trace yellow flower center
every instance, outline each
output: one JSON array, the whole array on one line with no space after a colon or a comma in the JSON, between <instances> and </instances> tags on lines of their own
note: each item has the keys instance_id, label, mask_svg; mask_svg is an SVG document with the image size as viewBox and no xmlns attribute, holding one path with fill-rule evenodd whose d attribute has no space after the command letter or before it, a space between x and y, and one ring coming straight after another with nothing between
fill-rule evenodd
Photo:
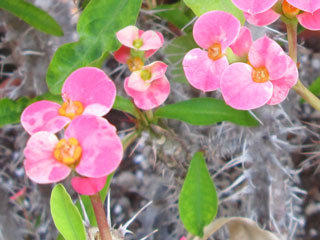
<instances>
[{"instance_id":1,"label":"yellow flower center","mask_svg":"<svg viewBox=\"0 0 320 240\"><path fill-rule=\"evenodd\" d=\"M297 16L299 14L300 10L300 9L297 8L288 3L287 0L284 0L282 6L282 10L284 15L289 18L293 18Z\"/></svg>"},{"instance_id":2,"label":"yellow flower center","mask_svg":"<svg viewBox=\"0 0 320 240\"><path fill-rule=\"evenodd\" d=\"M67 100L67 101L63 103L64 104L60 107L59 112L60 115L65 116L71 119L75 118L75 117L80 115L83 113L84 109L83 104L79 101L72 101L68 99Z\"/></svg>"},{"instance_id":3,"label":"yellow flower center","mask_svg":"<svg viewBox=\"0 0 320 240\"><path fill-rule=\"evenodd\" d=\"M75 138L69 138L68 140L64 139L61 139L56 145L54 151L54 158L58 160L60 162L68 166L72 167L76 166L79 162L81 157L82 151L82 149L77 139Z\"/></svg>"},{"instance_id":4,"label":"yellow flower center","mask_svg":"<svg viewBox=\"0 0 320 240\"><path fill-rule=\"evenodd\" d=\"M215 43L211 45L208 49L208 57L213 60L214 60L214 61L219 59L223 56L221 48L221 44L219 43Z\"/></svg>"},{"instance_id":5,"label":"yellow flower center","mask_svg":"<svg viewBox=\"0 0 320 240\"><path fill-rule=\"evenodd\" d=\"M253 68L252 74L252 78L254 82L259 83L263 83L269 81L269 74L266 68L264 67L260 67L258 68Z\"/></svg>"},{"instance_id":6,"label":"yellow flower center","mask_svg":"<svg viewBox=\"0 0 320 240\"><path fill-rule=\"evenodd\" d=\"M140 75L143 80L146 81L151 79L152 75L151 71L146 69L145 69L143 70L142 70Z\"/></svg>"},{"instance_id":7,"label":"yellow flower center","mask_svg":"<svg viewBox=\"0 0 320 240\"><path fill-rule=\"evenodd\" d=\"M134 47L140 49L138 48L142 47L143 43L142 39L136 39L133 41L133 45Z\"/></svg>"},{"instance_id":8,"label":"yellow flower center","mask_svg":"<svg viewBox=\"0 0 320 240\"><path fill-rule=\"evenodd\" d=\"M128 58L127 63L128 67L131 72L132 72L136 71L141 70L144 65L144 63L140 57L134 57L129 59Z\"/></svg>"}]
</instances>

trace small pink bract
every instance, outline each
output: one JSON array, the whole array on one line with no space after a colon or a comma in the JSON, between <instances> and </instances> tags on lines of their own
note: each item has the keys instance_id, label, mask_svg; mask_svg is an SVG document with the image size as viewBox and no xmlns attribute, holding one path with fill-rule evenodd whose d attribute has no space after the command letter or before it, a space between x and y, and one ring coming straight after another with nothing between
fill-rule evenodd
<instances>
[{"instance_id":1,"label":"small pink bract","mask_svg":"<svg viewBox=\"0 0 320 240\"><path fill-rule=\"evenodd\" d=\"M127 94L132 97L136 106L141 109L145 110L149 110L157 107L163 103L167 98L170 92L170 84L168 80L165 75L167 65L159 61L157 61L150 64L151 65L144 66L142 70L134 72L128 77L125 80L124 87ZM141 77L142 71L147 71L151 73L151 79L145 80Z\"/></svg>"},{"instance_id":2,"label":"small pink bract","mask_svg":"<svg viewBox=\"0 0 320 240\"><path fill-rule=\"evenodd\" d=\"M71 181L71 184L75 191L80 194L87 195L93 195L97 193L102 190L106 182L107 176L99 178L93 178L77 177L73 177Z\"/></svg>"},{"instance_id":3,"label":"small pink bract","mask_svg":"<svg viewBox=\"0 0 320 240\"><path fill-rule=\"evenodd\" d=\"M251 24L257 26L265 26L273 23L279 19L280 18L280 14L277 13L271 9L268 9L267 11L260 13L256 14L252 14L245 12L244 13L246 20Z\"/></svg>"},{"instance_id":4,"label":"small pink bract","mask_svg":"<svg viewBox=\"0 0 320 240\"><path fill-rule=\"evenodd\" d=\"M252 42L252 38L251 31L246 27L241 27L241 29L238 37L234 43L230 45L231 50L232 48L233 53L237 55L238 56L243 57L248 55L248 53L253 41Z\"/></svg>"},{"instance_id":5,"label":"small pink bract","mask_svg":"<svg viewBox=\"0 0 320 240\"><path fill-rule=\"evenodd\" d=\"M302 10L306 12L308 12L312 13L319 9L320 9L320 0L288 0L286 1L295 7Z\"/></svg>"},{"instance_id":6,"label":"small pink bract","mask_svg":"<svg viewBox=\"0 0 320 240\"><path fill-rule=\"evenodd\" d=\"M242 10L242 11L247 12L251 14L256 14L264 12L271 8L277 1L278 0L232 0L235 6Z\"/></svg>"},{"instance_id":7,"label":"small pink bract","mask_svg":"<svg viewBox=\"0 0 320 240\"><path fill-rule=\"evenodd\" d=\"M92 67L84 67L73 72L66 80L62 88L62 95L64 102L73 101L79 101L83 106L83 115L92 115L103 116L111 110L116 96L116 89L114 84L106 74L100 69ZM70 118L59 114L60 105L54 102L44 100L33 103L24 110L21 116L21 124L30 135L40 131L46 131L56 133L65 127L71 120Z\"/></svg>"},{"instance_id":8,"label":"small pink bract","mask_svg":"<svg viewBox=\"0 0 320 240\"><path fill-rule=\"evenodd\" d=\"M73 119L65 132L65 139L73 138L77 139L82 149L82 153L79 162L75 167L76 172L82 176L92 178L98 178L107 176L115 170L119 165L122 159L123 151L120 139L117 135L115 127L109 123L106 119L91 115L83 115ZM53 133L43 131L35 133L31 136L24 151L25 157L24 164L27 176L36 183L51 183L60 181L66 178L71 171L70 167L59 161L54 156L54 152L58 139Z\"/></svg>"}]
</instances>

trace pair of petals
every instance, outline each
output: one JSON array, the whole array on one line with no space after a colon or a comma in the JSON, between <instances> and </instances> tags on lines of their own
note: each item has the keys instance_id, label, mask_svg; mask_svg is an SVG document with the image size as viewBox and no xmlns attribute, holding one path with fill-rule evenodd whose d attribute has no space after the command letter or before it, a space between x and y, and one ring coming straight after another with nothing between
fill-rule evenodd
<instances>
[{"instance_id":1,"label":"pair of petals","mask_svg":"<svg viewBox=\"0 0 320 240\"><path fill-rule=\"evenodd\" d=\"M103 178L114 171L119 165L122 159L123 151L120 139L117 135L115 127L109 123L106 119L90 115L85 115L77 117L73 120L65 131L65 139L76 138L79 142L82 149L82 154L79 163L75 168L76 172L82 176L96 179ZM24 151L25 159L24 164L26 172L29 178L35 182L43 184L57 182L66 178L71 173L71 168L56 160L53 153L59 139L52 133L44 131L40 131L31 136ZM75 183L76 187L81 190L81 183L87 182L83 187L83 192L88 191L84 188L93 180L88 179L80 180L76 178ZM95 184L96 188L100 188L101 184ZM91 190L95 188L91 187Z\"/></svg>"},{"instance_id":2,"label":"pair of petals","mask_svg":"<svg viewBox=\"0 0 320 240\"><path fill-rule=\"evenodd\" d=\"M221 11L210 11L200 16L198 20L195 23L193 30L193 35L194 39L199 46L205 49L207 49L214 44L218 43L221 47L221 51L224 52L226 48L230 46L236 39L240 30L240 22L231 14ZM182 65L187 79L192 86L205 92L215 90L220 87L220 78L223 72L228 66L227 58L224 56L216 60L212 60L208 55L208 52L197 48L188 52L184 57Z\"/></svg>"},{"instance_id":3,"label":"pair of petals","mask_svg":"<svg viewBox=\"0 0 320 240\"><path fill-rule=\"evenodd\" d=\"M248 58L251 65L243 63L235 63L229 66L223 74L221 81L221 91L226 103L236 109L244 110L248 110L257 108L267 104L273 105L281 102L286 98L291 87L296 84L298 77L298 71L296 66L290 57L285 54L285 53L277 43L267 37L263 37L255 41L249 51ZM265 67L269 74L270 79L266 82L262 83L253 82L252 75L253 68L258 68L260 67Z\"/></svg>"},{"instance_id":4,"label":"pair of petals","mask_svg":"<svg viewBox=\"0 0 320 240\"><path fill-rule=\"evenodd\" d=\"M151 56L163 45L164 41L163 35L159 32L157 32L150 30L146 31L140 30L134 26L128 26L116 33L118 40L123 44L114 54L115 59L119 62L124 64L128 61L131 56L131 49L139 50L140 51L144 51L144 55L145 59L149 58ZM134 41L138 39L142 39L143 45L138 49L133 46Z\"/></svg>"},{"instance_id":5,"label":"pair of petals","mask_svg":"<svg viewBox=\"0 0 320 240\"><path fill-rule=\"evenodd\" d=\"M136 106L141 109L146 110L150 110L162 104L167 98L170 92L170 84L168 80L165 75L167 65L159 61L158 61L146 66L140 71L133 72L130 76L125 79L124 87L127 94L132 97ZM141 78L141 71L145 70L150 71L151 73L151 77L148 81Z\"/></svg>"},{"instance_id":6,"label":"pair of petals","mask_svg":"<svg viewBox=\"0 0 320 240\"><path fill-rule=\"evenodd\" d=\"M272 7L266 8L272 2L255 0L246 1L242 0L232 0L236 6L243 10L247 21L252 24L258 26L265 26L270 24L276 21L280 17L281 16L270 8ZM310 30L320 30L320 0L303 0L305 1L297 0L287 0L289 4L301 10L305 11L297 16L299 23L304 27ZM255 7L259 5L259 8ZM262 8L265 11L261 11Z\"/></svg>"},{"instance_id":7,"label":"pair of petals","mask_svg":"<svg viewBox=\"0 0 320 240\"><path fill-rule=\"evenodd\" d=\"M103 116L111 110L116 96L116 89L114 84L106 74L100 69L92 67L84 67L73 72L66 80L62 88L62 96L64 101L77 101L81 102L84 108L83 115L90 115ZM21 116L21 124L30 135L40 131L47 131L55 133L64 128L72 120L69 118L59 114L60 105L54 102L45 100L36 102L27 107L23 112Z\"/></svg>"}]
</instances>

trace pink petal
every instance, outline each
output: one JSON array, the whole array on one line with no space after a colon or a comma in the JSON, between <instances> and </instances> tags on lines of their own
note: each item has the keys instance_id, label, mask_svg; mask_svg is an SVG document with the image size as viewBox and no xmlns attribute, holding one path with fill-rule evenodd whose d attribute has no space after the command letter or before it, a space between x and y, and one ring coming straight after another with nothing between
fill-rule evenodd
<instances>
[{"instance_id":1,"label":"pink petal","mask_svg":"<svg viewBox=\"0 0 320 240\"><path fill-rule=\"evenodd\" d=\"M233 53L240 57L245 56L247 56L250 48L252 44L252 38L251 31L246 27L241 27L241 29L238 37L234 43L230 45L231 50L232 48Z\"/></svg>"},{"instance_id":2,"label":"pink petal","mask_svg":"<svg viewBox=\"0 0 320 240\"><path fill-rule=\"evenodd\" d=\"M320 9L320 0L288 0L286 1L295 7L307 12L311 12L310 13L314 12L319 9Z\"/></svg>"},{"instance_id":3,"label":"pink petal","mask_svg":"<svg viewBox=\"0 0 320 240\"><path fill-rule=\"evenodd\" d=\"M242 10L242 11L247 12L252 14L256 14L264 12L271 8L277 1L278 0L232 0L235 6Z\"/></svg>"},{"instance_id":4,"label":"pink petal","mask_svg":"<svg viewBox=\"0 0 320 240\"><path fill-rule=\"evenodd\" d=\"M297 16L299 23L304 27L310 30L320 30L320 9L314 12L315 13L310 13L306 12L301 14Z\"/></svg>"},{"instance_id":5,"label":"pink petal","mask_svg":"<svg viewBox=\"0 0 320 240\"><path fill-rule=\"evenodd\" d=\"M45 100L43 100L34 103L28 106L23 112L21 116L21 123L25 130L31 135L37 132L42 131L47 131L53 133L55 133L61 130L70 122L69 118L59 115L58 111L61 106L57 103Z\"/></svg>"},{"instance_id":6,"label":"pink petal","mask_svg":"<svg viewBox=\"0 0 320 240\"><path fill-rule=\"evenodd\" d=\"M287 66L287 55L280 46L273 40L265 36L261 38L256 40L252 45L249 51L249 55L248 56L250 64L255 67L266 67L269 73L270 79L275 79L279 78L286 72Z\"/></svg>"},{"instance_id":7,"label":"pink petal","mask_svg":"<svg viewBox=\"0 0 320 240\"><path fill-rule=\"evenodd\" d=\"M128 87L136 91L143 91L147 90L150 86L150 83L146 81L141 78L141 71L135 71L134 73L133 71L129 77L128 82Z\"/></svg>"},{"instance_id":8,"label":"pink petal","mask_svg":"<svg viewBox=\"0 0 320 240\"><path fill-rule=\"evenodd\" d=\"M209 58L207 52L197 48L190 51L184 57L182 65L187 79L192 86L196 88L205 92L216 90L220 87L220 79L224 71L228 66L228 62L225 56L215 61Z\"/></svg>"},{"instance_id":9,"label":"pink petal","mask_svg":"<svg viewBox=\"0 0 320 240\"><path fill-rule=\"evenodd\" d=\"M53 152L56 145L58 141L57 137L52 133L42 131L38 132L31 136L27 143L26 147L24 151L25 158L24 163L25 170L27 175L32 181L43 184L48 183L52 183L60 181L66 178L70 174L71 169L65 165L57 161L53 156Z\"/></svg>"},{"instance_id":10,"label":"pink petal","mask_svg":"<svg viewBox=\"0 0 320 240\"><path fill-rule=\"evenodd\" d=\"M65 95L71 100L75 101L79 101L83 104L85 108L83 114L91 114L99 116L103 116L110 111L113 105L116 95L116 89L114 84L112 80L101 70L97 68L91 67L85 67L77 70L72 73L66 80L63 86L62 91L62 95L65 99Z\"/></svg>"},{"instance_id":11,"label":"pink petal","mask_svg":"<svg viewBox=\"0 0 320 240\"><path fill-rule=\"evenodd\" d=\"M151 71L152 75L151 79L150 79L151 81L155 79L157 79L164 76L168 66L164 63L160 61L156 61L144 67L144 69Z\"/></svg>"},{"instance_id":12,"label":"pink petal","mask_svg":"<svg viewBox=\"0 0 320 240\"><path fill-rule=\"evenodd\" d=\"M257 83L252 80L252 68L250 65L243 63L234 63L229 66L225 71L221 79L221 91L224 99L227 104L236 109L243 110L248 110L257 108L262 106L268 102L272 95L273 87L271 81L263 83Z\"/></svg>"},{"instance_id":13,"label":"pink petal","mask_svg":"<svg viewBox=\"0 0 320 240\"><path fill-rule=\"evenodd\" d=\"M168 80L165 76L162 77L153 81L150 86L147 90L142 92L136 91L135 90L128 87L128 78L125 79L124 87L127 94L132 97L136 106L141 109L145 110L149 110L157 107L163 103L167 98L170 92L170 84Z\"/></svg>"},{"instance_id":14,"label":"pink petal","mask_svg":"<svg viewBox=\"0 0 320 240\"><path fill-rule=\"evenodd\" d=\"M265 26L271 24L280 18L280 14L276 13L274 10L270 9L267 10L267 11L257 14L244 13L246 19L249 23L254 25L257 26Z\"/></svg>"},{"instance_id":15,"label":"pink petal","mask_svg":"<svg viewBox=\"0 0 320 240\"><path fill-rule=\"evenodd\" d=\"M160 48L163 44L163 38L161 38L157 32L150 30L146 31L140 37L143 43L143 44L139 50L144 51L154 49L156 50Z\"/></svg>"},{"instance_id":16,"label":"pink petal","mask_svg":"<svg viewBox=\"0 0 320 240\"><path fill-rule=\"evenodd\" d=\"M287 59L288 63L288 67L286 73L279 79L273 80L271 81L273 85L273 94L271 98L268 102L268 104L273 105L281 103L287 96L291 87L292 87L297 83L298 77L298 70L296 65L290 57L288 55Z\"/></svg>"},{"instance_id":17,"label":"pink petal","mask_svg":"<svg viewBox=\"0 0 320 240\"><path fill-rule=\"evenodd\" d=\"M76 167L76 170L80 175L88 177L97 178L105 176L114 171L119 165L122 159L123 151L120 139L116 133L116 128L103 118L91 115L82 115L72 120L65 132L66 139L73 137L78 140L82 149L82 155L79 163Z\"/></svg>"},{"instance_id":18,"label":"pink petal","mask_svg":"<svg viewBox=\"0 0 320 240\"><path fill-rule=\"evenodd\" d=\"M240 29L240 24L239 20L232 15L226 12L220 11L210 11L200 16L198 20L194 23L193 33L194 39L199 46L203 48L208 49L212 44L216 43L220 43L223 51L236 39L239 33Z\"/></svg>"},{"instance_id":19,"label":"pink petal","mask_svg":"<svg viewBox=\"0 0 320 240\"><path fill-rule=\"evenodd\" d=\"M113 53L114 57L117 61L121 63L126 64L130 57L130 48L123 45L118 49L118 50Z\"/></svg>"},{"instance_id":20,"label":"pink petal","mask_svg":"<svg viewBox=\"0 0 320 240\"><path fill-rule=\"evenodd\" d=\"M97 193L101 190L102 190L106 182L107 176L103 176L105 177L97 178L93 178L77 177L73 177L71 181L71 184L75 191L80 194L87 195L93 195Z\"/></svg>"},{"instance_id":21,"label":"pink petal","mask_svg":"<svg viewBox=\"0 0 320 240\"><path fill-rule=\"evenodd\" d=\"M135 48L133 45L134 40L138 39L139 37L139 29L135 26L127 26L116 33L116 35L119 41L124 45L130 48Z\"/></svg>"},{"instance_id":22,"label":"pink petal","mask_svg":"<svg viewBox=\"0 0 320 240\"><path fill-rule=\"evenodd\" d=\"M145 57L146 59L152 56L158 49L151 49L153 50L149 50L145 51ZM164 43L164 38L162 34L163 33L157 32L156 32L159 37L161 41L161 47Z\"/></svg>"}]
</instances>

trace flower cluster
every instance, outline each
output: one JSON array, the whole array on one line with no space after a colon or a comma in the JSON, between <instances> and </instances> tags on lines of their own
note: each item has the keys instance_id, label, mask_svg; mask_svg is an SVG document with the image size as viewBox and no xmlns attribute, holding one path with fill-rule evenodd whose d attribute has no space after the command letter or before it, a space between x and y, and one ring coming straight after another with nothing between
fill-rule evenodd
<instances>
[{"instance_id":1,"label":"flower cluster","mask_svg":"<svg viewBox=\"0 0 320 240\"><path fill-rule=\"evenodd\" d=\"M55 102L45 101L36 102L27 107L22 114L21 121L22 125L31 136L24 151L25 159L24 164L26 173L30 179L38 183L52 183L60 181L64 179L74 170L78 175L71 180L72 185L76 191L82 194L92 195L101 190L105 184L107 175L113 172L118 166L122 159L122 145L120 139L116 133L116 128L105 119L101 117L110 111L115 99L116 93L115 85L104 72L99 69L91 67L85 67L77 70L70 75L66 80L62 88L62 95L64 102L61 106ZM60 133L64 129L64 138L58 139L55 133Z\"/></svg>"},{"instance_id":2,"label":"flower cluster","mask_svg":"<svg viewBox=\"0 0 320 240\"><path fill-rule=\"evenodd\" d=\"M267 0L263 1L257 0L232 0L233 3L240 9L244 11L247 21L253 25L262 26L270 24L274 22L282 15L290 19L296 18L302 26L308 29L313 30L320 30L320 0L284 0L278 3L278 0Z\"/></svg>"},{"instance_id":3,"label":"flower cluster","mask_svg":"<svg viewBox=\"0 0 320 240\"><path fill-rule=\"evenodd\" d=\"M170 91L170 84L165 74L167 66L164 62L157 61L145 66L144 64L145 60L155 53L163 44L164 40L161 33L149 30L150 31L143 31L134 26L129 26L116 33L118 39L122 45L113 55L118 62L127 64L130 71L132 72L130 76L125 79L124 88L127 94L132 97L135 104L138 108L145 110L149 110L159 106L167 99Z\"/></svg>"},{"instance_id":4,"label":"flower cluster","mask_svg":"<svg viewBox=\"0 0 320 240\"><path fill-rule=\"evenodd\" d=\"M249 28L243 27L241 28L238 20L229 13L218 11L212 11L202 15L195 23L193 31L193 35L196 43L207 51L197 48L190 51L185 55L183 62L183 68L188 81L192 86L205 92L215 90L220 88L225 102L234 108L244 110L248 110L257 108L267 104L273 105L282 102L286 97L291 87L296 84L298 77L298 71L296 65L293 61L276 42L267 37L263 37L253 42ZM234 54L239 56L240 61L229 65L225 52L228 47L232 49ZM247 9L249 11L256 10L256 8L262 10L259 4Z\"/></svg>"}]
</instances>

